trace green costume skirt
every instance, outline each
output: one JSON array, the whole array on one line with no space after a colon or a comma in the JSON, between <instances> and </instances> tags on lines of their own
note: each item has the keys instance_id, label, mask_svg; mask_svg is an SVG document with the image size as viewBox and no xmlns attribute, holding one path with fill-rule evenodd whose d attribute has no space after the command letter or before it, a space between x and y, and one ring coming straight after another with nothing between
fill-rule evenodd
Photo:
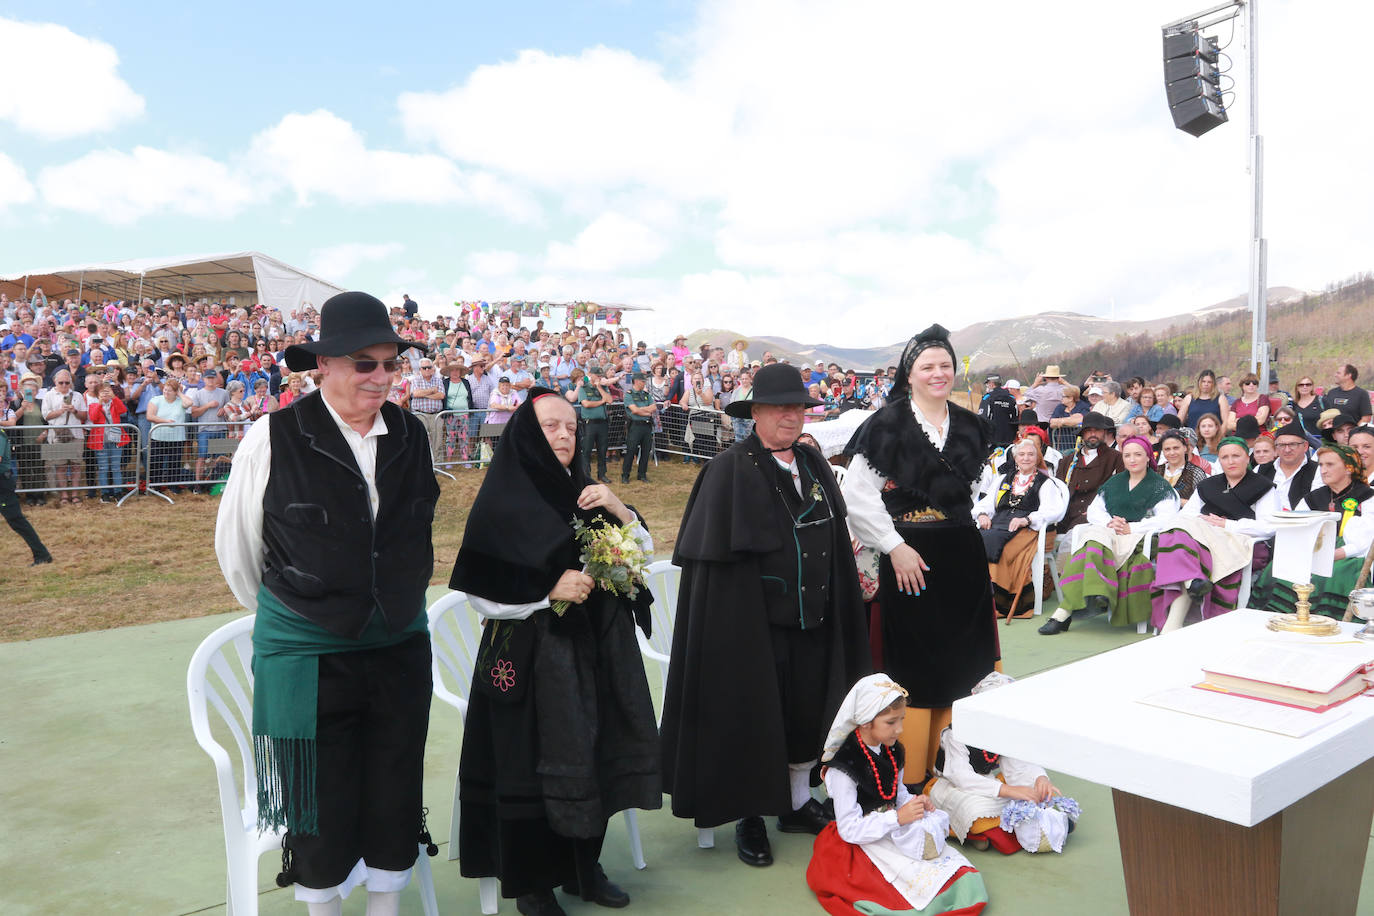
<instances>
[{"instance_id":1,"label":"green costume skirt","mask_svg":"<svg viewBox=\"0 0 1374 916\"><path fill-rule=\"evenodd\" d=\"M1309 598L1312 613L1339 619L1343 618L1348 605L1350 593L1355 587L1364 559L1362 555L1334 561L1331 576L1312 575L1311 580L1314 588ZM1256 578L1256 590L1267 597L1265 610L1282 613L1295 613L1297 596L1291 582L1273 577L1271 563ZM1344 538L1338 538L1336 547L1344 547Z\"/></svg>"},{"instance_id":2,"label":"green costume skirt","mask_svg":"<svg viewBox=\"0 0 1374 916\"><path fill-rule=\"evenodd\" d=\"M1075 611L1085 608L1087 597L1098 596L1106 598L1113 626L1134 626L1150 619L1151 609L1150 592L1154 576L1153 564L1144 555L1142 538L1141 544L1124 563L1118 563L1109 548L1097 541L1088 541L1069 560L1060 581L1066 610Z\"/></svg>"}]
</instances>

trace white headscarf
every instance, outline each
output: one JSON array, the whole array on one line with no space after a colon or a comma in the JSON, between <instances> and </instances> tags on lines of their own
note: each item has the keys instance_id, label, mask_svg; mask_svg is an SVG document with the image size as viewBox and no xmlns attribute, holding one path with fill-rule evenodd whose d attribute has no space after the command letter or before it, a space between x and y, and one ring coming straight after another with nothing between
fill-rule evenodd
<instances>
[{"instance_id":1,"label":"white headscarf","mask_svg":"<svg viewBox=\"0 0 1374 916\"><path fill-rule=\"evenodd\" d=\"M859 680L850 690L841 704L827 737L821 758L821 762L828 762L835 754L848 735L859 726L872 722L876 716L899 698L906 698L908 692L884 673L875 673Z\"/></svg>"}]
</instances>

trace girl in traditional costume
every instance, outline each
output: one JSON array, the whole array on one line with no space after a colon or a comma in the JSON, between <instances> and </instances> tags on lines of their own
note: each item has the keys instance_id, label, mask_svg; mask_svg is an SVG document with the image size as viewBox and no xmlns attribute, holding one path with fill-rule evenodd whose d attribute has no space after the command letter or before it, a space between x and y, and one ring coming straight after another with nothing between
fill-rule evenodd
<instances>
[{"instance_id":1,"label":"girl in traditional costume","mask_svg":"<svg viewBox=\"0 0 1374 916\"><path fill-rule=\"evenodd\" d=\"M1218 449L1222 473L1203 479L1172 523L1161 531L1155 555L1155 577L1151 595L1151 624L1164 633L1180 628L1194 603L1198 603L1202 620L1236 608L1245 566L1257 571L1266 565L1271 554L1267 543L1275 531L1264 519L1281 508L1273 482L1249 468L1249 454L1245 441L1235 436L1223 439Z\"/></svg>"},{"instance_id":2,"label":"girl in traditional costume","mask_svg":"<svg viewBox=\"0 0 1374 916\"><path fill-rule=\"evenodd\" d=\"M1333 570L1330 576L1312 575L1311 614L1321 614L1339 619L1343 617L1366 554L1374 540L1374 489L1367 483L1363 464L1357 452L1348 446L1330 445L1317 450L1317 462L1323 485L1311 491L1293 509L1340 512ZM1273 578L1267 610L1290 613L1295 611L1296 595L1290 582Z\"/></svg>"},{"instance_id":3,"label":"girl in traditional costume","mask_svg":"<svg viewBox=\"0 0 1374 916\"><path fill-rule=\"evenodd\" d=\"M1107 480L1087 510L1087 523L1073 529L1072 554L1060 581L1065 602L1039 631L1042 635L1055 635L1070 628L1072 612L1085 608L1095 612L1112 612L1111 624L1119 626L1135 625L1150 619L1150 590L1154 577L1153 565L1145 555L1148 540L1177 514L1180 504L1174 488L1151 467L1153 452L1148 440L1134 435L1121 444L1120 451L1126 470Z\"/></svg>"},{"instance_id":4,"label":"girl in traditional costume","mask_svg":"<svg viewBox=\"0 0 1374 916\"><path fill-rule=\"evenodd\" d=\"M1075 800L1062 796L1041 766L965 745L947 728L942 734L936 777L925 788L931 799L949 819L951 833L962 842L984 851L991 846L1007 856L1021 849L1031 852L1060 851L1080 812ZM972 689L974 695L1014 682L1010 677L993 671Z\"/></svg>"},{"instance_id":5,"label":"girl in traditional costume","mask_svg":"<svg viewBox=\"0 0 1374 916\"><path fill-rule=\"evenodd\" d=\"M945 844L950 820L926 796L909 794L904 784L902 747L897 740L903 729L906 690L881 673L861 678L848 693L834 721L821 756L825 784L835 807L836 818L816 838L806 880L824 909L835 916L888 911L974 916L983 910L988 900L981 876L959 851Z\"/></svg>"}]
</instances>

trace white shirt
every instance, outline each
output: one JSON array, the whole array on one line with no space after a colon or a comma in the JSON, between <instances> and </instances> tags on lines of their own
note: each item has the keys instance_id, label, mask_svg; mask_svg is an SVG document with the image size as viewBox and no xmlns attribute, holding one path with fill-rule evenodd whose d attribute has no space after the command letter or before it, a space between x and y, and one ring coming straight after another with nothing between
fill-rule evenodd
<instances>
[{"instance_id":1,"label":"white shirt","mask_svg":"<svg viewBox=\"0 0 1374 916\"><path fill-rule=\"evenodd\" d=\"M1142 520L1129 523L1131 534L1142 533L1151 534L1167 527L1166 523L1179 512L1179 498L1171 488L1168 495L1155 504ZM1112 517L1105 507L1104 497L1099 492L1088 507L1086 519L1089 524L1104 526L1109 524Z\"/></svg>"},{"instance_id":2,"label":"white shirt","mask_svg":"<svg viewBox=\"0 0 1374 916\"><path fill-rule=\"evenodd\" d=\"M1256 518L1252 519L1227 520L1223 527L1228 531L1259 539L1268 539L1274 535L1275 529L1263 520L1271 514L1279 512L1282 508L1280 496L1276 487L1265 493L1253 506ZM1181 509L1180 516L1193 517L1201 517L1203 501L1199 493L1195 492Z\"/></svg>"},{"instance_id":3,"label":"white shirt","mask_svg":"<svg viewBox=\"0 0 1374 916\"><path fill-rule=\"evenodd\" d=\"M1360 504L1360 514L1349 519L1342 534L1344 541L1343 547L1347 558L1360 558L1367 554L1371 545L1374 544L1374 496ZM1300 500L1295 509L1300 510L1312 509L1319 511L1328 511L1328 506L1324 505L1311 506L1305 498Z\"/></svg>"},{"instance_id":4,"label":"white shirt","mask_svg":"<svg viewBox=\"0 0 1374 916\"><path fill-rule=\"evenodd\" d=\"M1295 469L1291 475L1287 474L1277 458L1273 463L1274 475L1273 479L1279 494L1280 505L1283 510L1291 510L1297 507L1290 503L1289 492L1289 484L1294 476L1309 462L1309 458L1304 456L1303 462ZM1314 474L1312 484L1314 488L1322 485L1318 474Z\"/></svg>"},{"instance_id":5,"label":"white shirt","mask_svg":"<svg viewBox=\"0 0 1374 916\"><path fill-rule=\"evenodd\" d=\"M837 831L846 842L857 845L876 841L892 833L899 827L896 810L874 811L865 815L857 802L857 785L848 775L832 767L826 767L824 781L828 794L834 804ZM900 807L912 798L904 784L904 771L899 771L896 786L895 806ZM881 748L868 748L875 756L885 753Z\"/></svg>"},{"instance_id":6,"label":"white shirt","mask_svg":"<svg viewBox=\"0 0 1374 916\"><path fill-rule=\"evenodd\" d=\"M65 405L65 395L54 386L42 393L40 407L44 417ZM45 419L44 423L51 426L80 426L84 423L76 413L65 413L53 419ZM78 412L87 410L86 400L82 394L69 387L67 391L71 396L71 405Z\"/></svg>"},{"instance_id":7,"label":"white shirt","mask_svg":"<svg viewBox=\"0 0 1374 916\"><path fill-rule=\"evenodd\" d=\"M1039 495L1039 508L1029 514L1028 521L1031 529L1038 532L1048 525L1055 524L1063 519L1068 507L1069 493L1067 486L1061 481L1050 475L1040 486ZM990 490L973 507L972 514L975 520L981 515L987 514L990 518L995 514L997 497L1005 479L1005 475L997 475Z\"/></svg>"},{"instance_id":8,"label":"white shirt","mask_svg":"<svg viewBox=\"0 0 1374 916\"><path fill-rule=\"evenodd\" d=\"M237 448L218 512L215 539L216 551L226 582L242 606L255 612L263 565L263 506L271 465L270 413L252 424ZM380 503L375 474L378 438L387 434L388 428L379 410L366 434L358 433L344 421L321 391L319 395L342 434L366 482L374 523Z\"/></svg>"},{"instance_id":9,"label":"white shirt","mask_svg":"<svg viewBox=\"0 0 1374 916\"><path fill-rule=\"evenodd\" d=\"M961 790L975 795L993 798L1000 797L1000 790L1003 784L991 774L981 775L974 770L969 760L969 748L954 737L951 729L947 728L941 734L941 747L944 752L944 765L940 775L949 780L952 785ZM1036 765L1002 755L997 763L1008 786L1033 786L1039 777L1047 777L1046 770Z\"/></svg>"}]
</instances>

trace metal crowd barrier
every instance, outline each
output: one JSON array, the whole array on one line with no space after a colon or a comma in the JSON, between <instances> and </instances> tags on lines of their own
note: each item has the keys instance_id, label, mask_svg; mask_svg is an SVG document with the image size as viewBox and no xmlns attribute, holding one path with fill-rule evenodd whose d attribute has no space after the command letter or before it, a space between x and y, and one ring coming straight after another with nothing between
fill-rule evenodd
<instances>
[{"instance_id":1,"label":"metal crowd barrier","mask_svg":"<svg viewBox=\"0 0 1374 916\"><path fill-rule=\"evenodd\" d=\"M58 494L61 499L81 498L84 493L116 499L120 504L139 488L138 448L139 444L138 426L133 423L118 424L57 426L45 425L17 425L7 429L16 478L16 492L28 496L40 496L45 500L48 493ZM105 441L106 430L113 431L115 442ZM118 440L126 436L129 441L121 445Z\"/></svg>"},{"instance_id":2,"label":"metal crowd barrier","mask_svg":"<svg viewBox=\"0 0 1374 916\"><path fill-rule=\"evenodd\" d=\"M188 422L151 424L147 449L142 449L142 473L143 491L174 504L173 495L192 488L203 488L207 490L225 482L228 476L233 456L251 421L231 421L217 420L211 423Z\"/></svg>"}]
</instances>

